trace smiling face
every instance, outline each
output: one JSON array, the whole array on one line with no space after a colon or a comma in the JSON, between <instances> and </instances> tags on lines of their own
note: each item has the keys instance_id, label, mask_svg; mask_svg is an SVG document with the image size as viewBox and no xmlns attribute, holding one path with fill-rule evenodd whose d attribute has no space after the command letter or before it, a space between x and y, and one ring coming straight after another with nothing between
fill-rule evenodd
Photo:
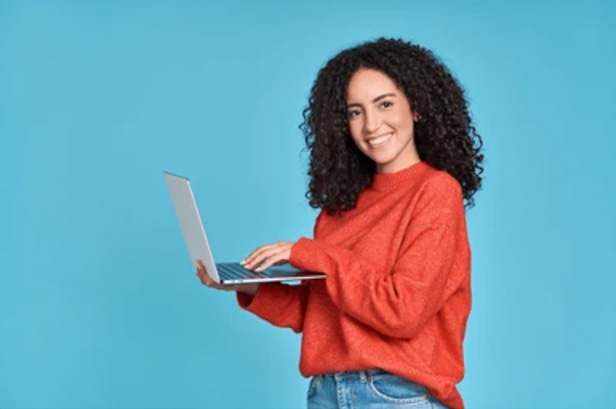
<instances>
[{"instance_id":1,"label":"smiling face","mask_svg":"<svg viewBox=\"0 0 616 409\"><path fill-rule=\"evenodd\" d=\"M362 68L351 77L347 92L347 110L349 129L352 137L356 145L362 152L376 163L378 173L393 173L406 168L420 161L414 142L414 122L417 116L411 112L411 108L404 94L388 76L377 70Z\"/></svg>"}]
</instances>

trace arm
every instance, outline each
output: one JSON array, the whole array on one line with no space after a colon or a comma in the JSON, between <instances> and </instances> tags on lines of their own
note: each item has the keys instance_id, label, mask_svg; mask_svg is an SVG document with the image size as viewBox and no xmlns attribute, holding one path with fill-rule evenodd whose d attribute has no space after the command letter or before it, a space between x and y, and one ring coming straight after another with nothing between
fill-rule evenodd
<instances>
[{"instance_id":1,"label":"arm","mask_svg":"<svg viewBox=\"0 0 616 409\"><path fill-rule=\"evenodd\" d=\"M240 307L251 312L275 326L291 328L294 332L298 333L302 331L307 302L309 291L309 282L305 281L298 285L291 286L278 283L264 283L258 285L256 294L252 295L240 292L237 293L237 301ZM316 218L313 235L316 237L317 229L322 212ZM260 264L262 260L258 259L256 265Z\"/></svg>"},{"instance_id":2,"label":"arm","mask_svg":"<svg viewBox=\"0 0 616 409\"><path fill-rule=\"evenodd\" d=\"M256 294L253 296L241 292L237 292L237 301L240 307L251 312L275 326L291 328L294 332L298 333L302 331L306 305L308 294L308 282L303 282L299 285L286 285L279 283L265 283L259 284Z\"/></svg>"},{"instance_id":3,"label":"arm","mask_svg":"<svg viewBox=\"0 0 616 409\"><path fill-rule=\"evenodd\" d=\"M419 198L406 233L396 262L390 271L385 271L360 254L347 249L317 240L302 238L293 246L290 261L295 267L327 273L326 288L333 301L341 310L381 333L390 337L409 338L414 336L428 320L435 316L446 300L449 288L455 288L457 284L451 286L452 270L468 271L469 253L461 190L456 181L448 178L436 178L427 181Z\"/></svg>"}]
</instances>

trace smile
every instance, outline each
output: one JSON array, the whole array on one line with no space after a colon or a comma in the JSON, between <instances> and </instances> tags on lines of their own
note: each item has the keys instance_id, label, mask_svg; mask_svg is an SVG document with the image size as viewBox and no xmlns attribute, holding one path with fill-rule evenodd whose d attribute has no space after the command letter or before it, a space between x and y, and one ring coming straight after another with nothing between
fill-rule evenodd
<instances>
[{"instance_id":1,"label":"smile","mask_svg":"<svg viewBox=\"0 0 616 409\"><path fill-rule=\"evenodd\" d=\"M389 133L385 135L384 135L374 138L368 139L367 142L372 148L376 148L385 145L393 134L394 133Z\"/></svg>"}]
</instances>

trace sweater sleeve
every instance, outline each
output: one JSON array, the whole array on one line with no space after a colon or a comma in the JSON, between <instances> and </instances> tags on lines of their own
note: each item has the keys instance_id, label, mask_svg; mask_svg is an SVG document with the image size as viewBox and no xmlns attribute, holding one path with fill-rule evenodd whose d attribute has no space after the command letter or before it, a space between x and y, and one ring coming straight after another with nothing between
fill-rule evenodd
<instances>
[{"instance_id":1,"label":"sweater sleeve","mask_svg":"<svg viewBox=\"0 0 616 409\"><path fill-rule=\"evenodd\" d=\"M275 326L289 328L298 333L302 332L309 290L309 281L304 281L299 285L289 285L278 283L265 283L259 284L257 293L253 296L240 292L236 292L236 298L239 306L243 309L249 311ZM322 211L316 218L313 235L316 237L318 225L322 215Z\"/></svg>"},{"instance_id":2,"label":"sweater sleeve","mask_svg":"<svg viewBox=\"0 0 616 409\"><path fill-rule=\"evenodd\" d=\"M265 283L259 284L257 293L253 296L238 291L236 297L239 306L244 309L251 312L275 326L290 328L297 333L302 331L308 293L308 282L303 282L299 285L287 285L279 283Z\"/></svg>"},{"instance_id":3,"label":"sweater sleeve","mask_svg":"<svg viewBox=\"0 0 616 409\"><path fill-rule=\"evenodd\" d=\"M410 338L417 334L429 319L435 316L446 300L446 288L454 270L465 272L470 270L470 252L467 240L463 201L459 184L452 178L436 178L427 181L421 192L414 209L395 263L391 269L387 271L357 252L319 240L313 240L303 237L293 246L290 261L297 268L323 272L328 276L325 280L326 288L332 300L341 310L386 336L401 338Z\"/></svg>"}]
</instances>

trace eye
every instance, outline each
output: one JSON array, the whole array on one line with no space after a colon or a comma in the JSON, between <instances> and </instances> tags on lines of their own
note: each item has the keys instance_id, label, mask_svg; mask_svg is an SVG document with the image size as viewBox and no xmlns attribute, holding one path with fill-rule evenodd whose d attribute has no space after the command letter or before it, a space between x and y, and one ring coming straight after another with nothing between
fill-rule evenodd
<instances>
[{"instance_id":1,"label":"eye","mask_svg":"<svg viewBox=\"0 0 616 409\"><path fill-rule=\"evenodd\" d=\"M358 110L352 110L348 111L348 117L351 118L355 117L360 115L361 112Z\"/></svg>"},{"instance_id":2,"label":"eye","mask_svg":"<svg viewBox=\"0 0 616 409\"><path fill-rule=\"evenodd\" d=\"M381 107L384 108L388 108L394 105L393 104L393 103L389 101L384 101L381 103Z\"/></svg>"}]
</instances>

